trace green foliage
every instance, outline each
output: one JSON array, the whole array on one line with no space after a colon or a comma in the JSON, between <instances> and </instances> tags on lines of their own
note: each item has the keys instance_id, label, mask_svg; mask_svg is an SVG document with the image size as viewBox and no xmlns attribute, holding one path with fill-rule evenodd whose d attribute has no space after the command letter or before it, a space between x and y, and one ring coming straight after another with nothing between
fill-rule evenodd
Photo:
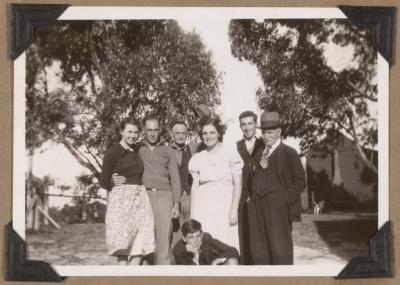
<instances>
[{"instance_id":1,"label":"green foliage","mask_svg":"<svg viewBox=\"0 0 400 285\"><path fill-rule=\"evenodd\" d=\"M193 131L196 124L195 106L201 103L213 106L220 104L219 89L221 78L217 73L210 55L196 33L183 33L175 20L135 20L133 21L59 21L51 27L37 30L33 44L27 51L27 64L26 95L27 99L26 124L27 149L35 149L50 139L64 144L79 162L98 177L101 164L99 159L110 144L119 139L117 124L123 117L132 116L142 119L147 112L155 112L167 126L174 117L184 116Z\"/></svg>"},{"instance_id":2,"label":"green foliage","mask_svg":"<svg viewBox=\"0 0 400 285\"><path fill-rule=\"evenodd\" d=\"M377 144L377 120L371 116L369 106L378 100L377 95L376 74L377 56L371 45L371 31L355 28L348 20L292 20L279 19L260 22L252 20L231 20L229 32L232 52L234 56L240 60L246 60L256 65L264 85L257 92L259 108L278 111L282 116L287 125L285 135L301 138L301 150L305 152L323 143L326 150L330 151L340 143L341 132L351 136L366 164L376 172L376 169L363 150L363 148L374 148ZM329 65L324 54L328 46L334 44L343 47L354 48L351 64L341 69L336 70Z\"/></svg>"}]
</instances>

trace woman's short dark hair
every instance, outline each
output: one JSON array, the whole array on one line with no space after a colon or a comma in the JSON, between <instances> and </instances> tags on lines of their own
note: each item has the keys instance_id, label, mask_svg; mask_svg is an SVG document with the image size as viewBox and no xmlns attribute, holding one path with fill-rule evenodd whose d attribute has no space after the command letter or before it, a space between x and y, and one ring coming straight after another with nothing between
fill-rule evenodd
<instances>
[{"instance_id":1,"label":"woman's short dark hair","mask_svg":"<svg viewBox=\"0 0 400 285\"><path fill-rule=\"evenodd\" d=\"M200 121L200 125L199 136L202 140L203 142L202 135L202 131L203 127L209 125L213 125L216 129L219 134L219 136L218 141L222 142L223 141L223 137L225 133L226 126L223 124L222 123L219 117L215 116L210 116L212 117L204 118Z\"/></svg>"},{"instance_id":2,"label":"woman's short dark hair","mask_svg":"<svg viewBox=\"0 0 400 285\"><path fill-rule=\"evenodd\" d=\"M182 233L184 237L188 234L192 234L198 231L202 231L201 223L193 219L190 219L182 224L181 229Z\"/></svg>"},{"instance_id":3,"label":"woman's short dark hair","mask_svg":"<svg viewBox=\"0 0 400 285\"><path fill-rule=\"evenodd\" d=\"M137 119L129 117L129 118L124 119L120 122L119 127L120 132L124 131L126 127L126 125L130 125L137 126L140 132L141 130L141 125L139 121Z\"/></svg>"}]
</instances>

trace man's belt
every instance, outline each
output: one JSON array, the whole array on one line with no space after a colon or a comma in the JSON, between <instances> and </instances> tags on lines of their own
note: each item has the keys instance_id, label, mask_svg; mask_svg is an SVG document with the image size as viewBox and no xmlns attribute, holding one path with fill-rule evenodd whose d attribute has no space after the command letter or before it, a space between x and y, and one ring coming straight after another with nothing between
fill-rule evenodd
<instances>
[{"instance_id":1,"label":"man's belt","mask_svg":"<svg viewBox=\"0 0 400 285\"><path fill-rule=\"evenodd\" d=\"M158 191L156 188L147 188L146 186L146 190L155 192Z\"/></svg>"}]
</instances>

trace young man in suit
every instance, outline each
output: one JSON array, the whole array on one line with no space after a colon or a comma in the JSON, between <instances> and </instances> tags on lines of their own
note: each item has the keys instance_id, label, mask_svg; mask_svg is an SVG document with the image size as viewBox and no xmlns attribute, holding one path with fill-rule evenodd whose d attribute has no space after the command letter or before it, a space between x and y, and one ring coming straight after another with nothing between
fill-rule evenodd
<instances>
[{"instance_id":1,"label":"young man in suit","mask_svg":"<svg viewBox=\"0 0 400 285\"><path fill-rule=\"evenodd\" d=\"M191 219L183 224L181 230L182 230L183 238L177 243L173 249L176 265L238 265L238 251L233 247L229 246L214 238L209 234L202 231L200 222Z\"/></svg>"},{"instance_id":2,"label":"young man in suit","mask_svg":"<svg viewBox=\"0 0 400 285\"><path fill-rule=\"evenodd\" d=\"M239 204L238 215L239 240L240 248L240 263L246 265L250 265L252 264L250 251L249 232L247 212L247 204L252 192L252 180L256 163L255 158L257 152L264 150L264 144L263 140L256 137L257 119L257 115L250 111L245 111L239 115L240 127L243 133L243 139L237 142L237 149L244 163L242 171L242 192Z\"/></svg>"},{"instance_id":3,"label":"young man in suit","mask_svg":"<svg viewBox=\"0 0 400 285\"><path fill-rule=\"evenodd\" d=\"M304 189L306 184L305 173L298 154L294 149L286 145L281 142L281 125L279 114L275 112L267 112L263 111L261 118L261 125L262 135L265 145L265 150L256 154L256 167L253 179L253 188L252 197L248 204L248 213L250 233L250 243L252 258L254 264L261 265L293 265L293 257L292 221L300 218L301 211L300 194Z\"/></svg>"}]
</instances>

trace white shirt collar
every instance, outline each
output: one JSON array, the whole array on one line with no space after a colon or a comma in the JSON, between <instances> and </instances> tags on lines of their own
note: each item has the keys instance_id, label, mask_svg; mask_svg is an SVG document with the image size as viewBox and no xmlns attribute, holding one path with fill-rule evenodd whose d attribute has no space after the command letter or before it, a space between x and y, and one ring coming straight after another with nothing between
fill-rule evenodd
<instances>
[{"instance_id":1,"label":"white shirt collar","mask_svg":"<svg viewBox=\"0 0 400 285\"><path fill-rule=\"evenodd\" d=\"M278 147L281 142L281 139L280 138L272 145L269 153L272 154L273 151Z\"/></svg>"},{"instance_id":2,"label":"white shirt collar","mask_svg":"<svg viewBox=\"0 0 400 285\"><path fill-rule=\"evenodd\" d=\"M249 140L248 140L244 138L245 144L248 146L254 144L256 140L256 136L254 136Z\"/></svg>"},{"instance_id":3,"label":"white shirt collar","mask_svg":"<svg viewBox=\"0 0 400 285\"><path fill-rule=\"evenodd\" d=\"M246 148L249 154L253 154L251 153L253 152L256 140L256 136L254 136L249 140L247 140L244 138Z\"/></svg>"}]
</instances>

